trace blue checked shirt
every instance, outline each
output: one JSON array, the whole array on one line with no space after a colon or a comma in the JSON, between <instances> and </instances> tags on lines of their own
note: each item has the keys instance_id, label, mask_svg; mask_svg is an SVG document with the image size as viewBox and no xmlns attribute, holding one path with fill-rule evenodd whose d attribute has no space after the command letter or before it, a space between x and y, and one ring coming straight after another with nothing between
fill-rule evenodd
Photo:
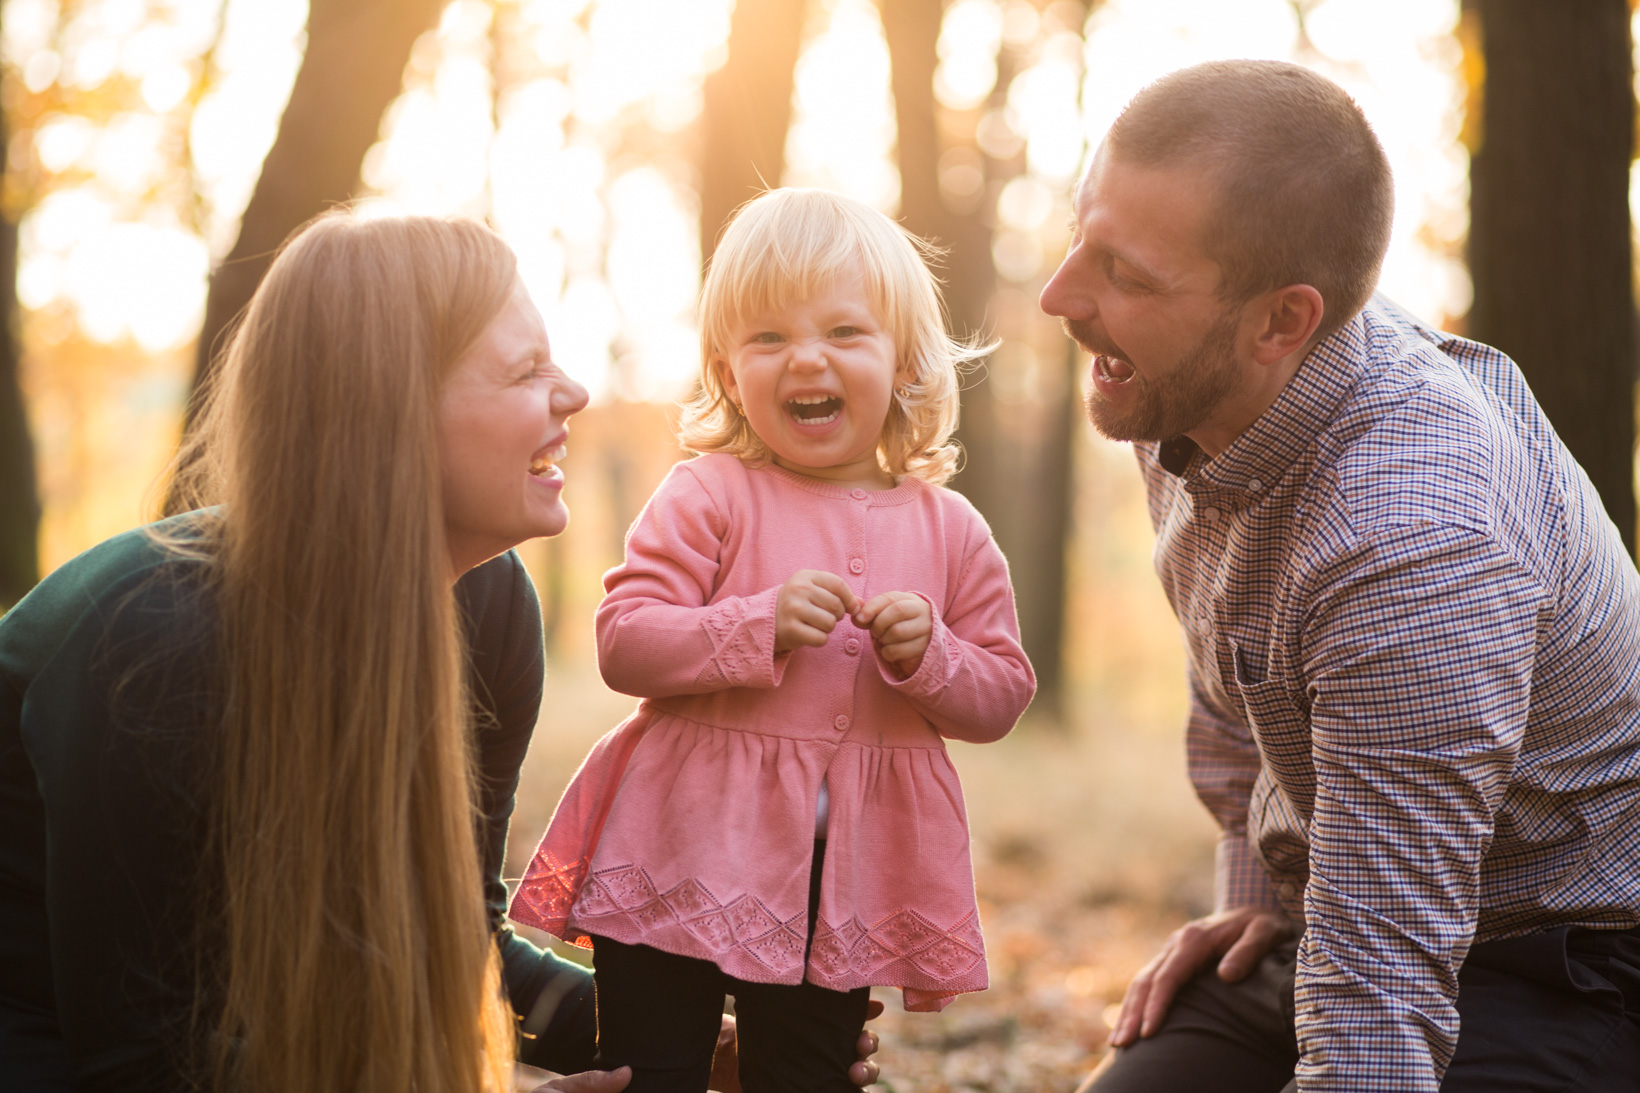
<instances>
[{"instance_id":1,"label":"blue checked shirt","mask_svg":"<svg viewBox=\"0 0 1640 1093\"><path fill-rule=\"evenodd\" d=\"M1192 702L1186 744L1192 784L1219 824L1218 906L1279 908L1304 925L1295 988L1301 1091L1436 1091L1457 1043L1457 973L1471 944L1567 926L1626 928L1640 923L1640 580L1590 483L1553 432L1512 361L1491 348L1430 330L1382 298L1319 345L1269 409L1229 448L1211 461L1187 439L1136 445L1157 537L1154 563L1186 636Z\"/></svg>"}]
</instances>

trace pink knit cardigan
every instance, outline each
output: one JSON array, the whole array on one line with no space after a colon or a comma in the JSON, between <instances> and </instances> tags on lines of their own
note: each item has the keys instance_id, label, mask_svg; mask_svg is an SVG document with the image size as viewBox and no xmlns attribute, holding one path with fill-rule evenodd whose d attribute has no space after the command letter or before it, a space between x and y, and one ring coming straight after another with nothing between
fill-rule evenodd
<instances>
[{"instance_id":1,"label":"pink knit cardigan","mask_svg":"<svg viewBox=\"0 0 1640 1093\"><path fill-rule=\"evenodd\" d=\"M629 532L625 563L608 572L596 623L600 669L612 689L644 698L635 714L595 745L564 795L510 908L514 919L576 942L591 934L709 960L743 981L796 984L804 979L836 991L871 985L901 986L907 1009L940 1009L954 994L987 986L962 792L941 737L988 743L1008 733L1034 694L1034 675L1021 649L1006 564L977 512L959 494L909 478L888 491L850 489L718 454L674 466ZM916 591L933 605L934 633L918 671L906 680L875 654L870 635L845 617L824 646L773 654L778 586L799 569L824 569L845 579L862 602L885 590ZM830 802L818 920L806 968L807 900L817 797L824 779Z\"/></svg>"}]
</instances>

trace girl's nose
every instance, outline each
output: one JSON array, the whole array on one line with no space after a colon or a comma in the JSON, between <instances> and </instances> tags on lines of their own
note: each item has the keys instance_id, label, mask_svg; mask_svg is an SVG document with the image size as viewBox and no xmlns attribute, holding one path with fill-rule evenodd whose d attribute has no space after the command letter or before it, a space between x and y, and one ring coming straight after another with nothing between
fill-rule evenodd
<instances>
[{"instance_id":1,"label":"girl's nose","mask_svg":"<svg viewBox=\"0 0 1640 1093\"><path fill-rule=\"evenodd\" d=\"M825 364L822 344L819 339L793 341L789 367L795 371L814 371L824 368Z\"/></svg>"}]
</instances>

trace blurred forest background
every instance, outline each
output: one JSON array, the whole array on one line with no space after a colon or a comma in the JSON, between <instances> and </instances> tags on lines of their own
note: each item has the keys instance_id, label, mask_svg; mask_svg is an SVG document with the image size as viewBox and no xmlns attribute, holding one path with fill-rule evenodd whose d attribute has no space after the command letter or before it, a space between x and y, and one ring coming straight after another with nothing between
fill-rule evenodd
<instances>
[{"instance_id":1,"label":"blurred forest background","mask_svg":"<svg viewBox=\"0 0 1640 1093\"><path fill-rule=\"evenodd\" d=\"M80 549L153 517L165 503L156 479L184 427L189 395L210 383L210 350L289 230L337 201L380 212L463 213L488 218L514 246L562 363L594 391L594 404L572 424L567 497L576 519L564 538L523 548L543 595L552 676L515 830L520 863L586 746L632 707L598 682L589 642L600 573L619 558L623 531L678 452L670 422L697 369L693 311L702 265L727 214L767 183L832 187L872 203L948 249L943 275L953 328L1000 342L964 389L962 488L989 518L1013 568L1026 642L1044 686L1022 729L999 746L954 749L969 790L995 989L930 1018L885 1017L885 1086L898 1091L1070 1089L1099 1056L1109 1010L1131 974L1172 926L1209 908L1212 834L1181 773L1182 661L1171 617L1149 570L1150 534L1130 453L1080 424L1083 360L1034 300L1067 245L1071 184L1121 104L1148 80L1210 57L1282 57L1315 67L1355 94L1384 141L1397 175L1397 222L1382 289L1433 323L1495 344L1516 358L1632 548L1635 534L1634 0L631 0L2 0L0 34L0 609Z\"/></svg>"}]
</instances>

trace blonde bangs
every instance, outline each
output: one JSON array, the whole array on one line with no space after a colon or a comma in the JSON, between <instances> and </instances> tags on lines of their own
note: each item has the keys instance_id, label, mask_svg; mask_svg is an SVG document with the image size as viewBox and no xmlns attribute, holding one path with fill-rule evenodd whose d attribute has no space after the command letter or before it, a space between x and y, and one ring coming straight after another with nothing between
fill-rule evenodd
<instances>
[{"instance_id":1,"label":"blonde bangs","mask_svg":"<svg viewBox=\"0 0 1640 1093\"><path fill-rule=\"evenodd\" d=\"M702 288L700 391L685 405L679 432L683 447L696 453L726 452L756 466L768 462L771 454L727 396L720 373L734 328L755 317L785 308L824 289L840 275L859 274L873 309L895 339L899 374L878 454L885 471L897 478L910 475L939 485L957 470L958 450L950 439L958 421L958 369L990 350L961 343L947 334L937 281L926 262L938 256L937 249L913 236L876 209L840 195L808 188L768 191L741 207L724 231Z\"/></svg>"}]
</instances>

